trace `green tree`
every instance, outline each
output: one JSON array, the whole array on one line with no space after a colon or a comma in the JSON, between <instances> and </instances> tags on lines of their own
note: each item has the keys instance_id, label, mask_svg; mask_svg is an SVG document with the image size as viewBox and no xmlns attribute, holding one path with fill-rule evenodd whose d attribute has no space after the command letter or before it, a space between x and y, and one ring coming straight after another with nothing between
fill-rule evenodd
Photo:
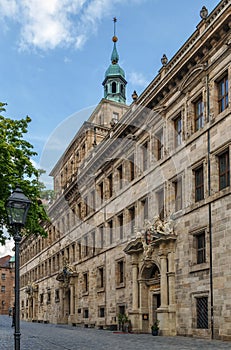
<instances>
[{"instance_id":1,"label":"green tree","mask_svg":"<svg viewBox=\"0 0 231 350\"><path fill-rule=\"evenodd\" d=\"M4 227L8 230L9 234L13 234L10 227L8 227L7 216L5 205L7 199L11 194L17 185L22 189L24 193L32 202L28 215L26 225L22 233L26 235L32 234L46 236L46 233L42 224L48 220L48 217L40 199L40 193L43 188L43 186L39 180L39 175L41 171L37 170L32 163L31 158L36 155L32 145L24 139L24 134L26 134L28 130L28 125L32 120L27 116L26 118L18 120L14 120L0 116L0 243L4 244L6 238L4 234ZM6 104L0 102L0 113L5 111L4 107Z\"/></svg>"}]
</instances>

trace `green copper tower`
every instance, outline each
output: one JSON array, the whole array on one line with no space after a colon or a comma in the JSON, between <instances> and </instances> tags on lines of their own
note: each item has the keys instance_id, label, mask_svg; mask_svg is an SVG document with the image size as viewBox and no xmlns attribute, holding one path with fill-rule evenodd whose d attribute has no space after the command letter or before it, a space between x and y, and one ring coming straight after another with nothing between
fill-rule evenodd
<instances>
[{"instance_id":1,"label":"green copper tower","mask_svg":"<svg viewBox=\"0 0 231 350\"><path fill-rule=\"evenodd\" d=\"M126 104L126 86L127 82L125 78L125 74L123 69L119 66L118 61L119 61L119 57L116 46L116 41L117 43L118 39L115 32L117 19L115 18L113 19L114 23L114 35L112 39L113 43L113 50L111 56L111 63L105 73L105 78L102 84L103 84L104 88L104 98L109 100L118 102Z\"/></svg>"}]
</instances>

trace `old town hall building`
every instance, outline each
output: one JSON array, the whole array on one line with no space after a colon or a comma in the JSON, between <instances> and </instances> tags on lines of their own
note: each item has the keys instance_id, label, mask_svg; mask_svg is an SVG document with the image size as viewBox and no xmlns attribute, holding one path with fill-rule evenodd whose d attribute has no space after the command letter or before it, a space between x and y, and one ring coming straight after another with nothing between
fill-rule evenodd
<instances>
[{"instance_id":1,"label":"old town hall building","mask_svg":"<svg viewBox=\"0 0 231 350\"><path fill-rule=\"evenodd\" d=\"M161 335L180 335L231 340L231 212L230 179L231 117L231 0L222 0L210 14L204 6L200 13L201 19L195 31L180 49L169 61L165 54L161 60L162 66L157 75L139 97L134 90L132 105L126 105L126 83L125 74L119 63L117 48L117 38L114 34L111 61L103 79L104 97L81 128L51 172L54 179L55 199L49 207L50 222L46 227L48 234L47 239L31 236L23 239L21 246L21 316L24 320L41 322L64 323L79 326L115 330L122 321L134 332L150 332L152 323L158 318Z\"/></svg>"}]
</instances>

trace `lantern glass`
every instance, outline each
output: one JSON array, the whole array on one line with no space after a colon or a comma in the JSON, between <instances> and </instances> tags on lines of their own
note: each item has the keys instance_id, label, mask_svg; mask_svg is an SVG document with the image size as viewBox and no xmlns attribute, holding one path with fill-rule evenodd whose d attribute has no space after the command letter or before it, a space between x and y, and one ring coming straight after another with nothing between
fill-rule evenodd
<instances>
[{"instance_id":1,"label":"lantern glass","mask_svg":"<svg viewBox=\"0 0 231 350\"><path fill-rule=\"evenodd\" d=\"M16 189L8 199L7 202L6 207L8 215L9 224L12 225L17 225L24 226L26 221L27 214L31 203L31 201L25 196L20 188L16 188Z\"/></svg>"}]
</instances>

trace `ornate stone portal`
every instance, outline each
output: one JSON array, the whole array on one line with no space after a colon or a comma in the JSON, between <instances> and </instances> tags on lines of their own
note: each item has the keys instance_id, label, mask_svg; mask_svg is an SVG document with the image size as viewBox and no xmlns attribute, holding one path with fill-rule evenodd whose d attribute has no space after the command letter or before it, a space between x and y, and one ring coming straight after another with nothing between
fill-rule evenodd
<instances>
[{"instance_id":1,"label":"ornate stone portal","mask_svg":"<svg viewBox=\"0 0 231 350\"><path fill-rule=\"evenodd\" d=\"M28 296L28 307L27 305L28 319L31 321L37 321L38 307L38 284L34 282L28 282L28 283L25 290Z\"/></svg>"},{"instance_id":2,"label":"ornate stone portal","mask_svg":"<svg viewBox=\"0 0 231 350\"><path fill-rule=\"evenodd\" d=\"M130 242L125 249L125 253L132 256L133 272L132 276L133 288L133 297L132 310L129 311L129 316L131 319L134 331L150 332L151 326L157 318L160 322L160 332L164 335L176 335L175 294L175 242L177 238L176 234L174 233L172 220L163 222L159 217L155 217L152 222L149 221L145 222L144 229L138 232L135 239Z\"/></svg>"},{"instance_id":3,"label":"ornate stone portal","mask_svg":"<svg viewBox=\"0 0 231 350\"><path fill-rule=\"evenodd\" d=\"M73 315L74 311L73 301L74 299L74 294L73 283L71 283L71 279L73 276L73 278L77 276L77 274L75 271L74 266L71 265L66 258L63 261L63 267L61 271L57 274L56 280L60 282L61 289L60 289L61 311L60 316L58 322L61 323L68 323L68 318L69 318Z\"/></svg>"}]
</instances>

